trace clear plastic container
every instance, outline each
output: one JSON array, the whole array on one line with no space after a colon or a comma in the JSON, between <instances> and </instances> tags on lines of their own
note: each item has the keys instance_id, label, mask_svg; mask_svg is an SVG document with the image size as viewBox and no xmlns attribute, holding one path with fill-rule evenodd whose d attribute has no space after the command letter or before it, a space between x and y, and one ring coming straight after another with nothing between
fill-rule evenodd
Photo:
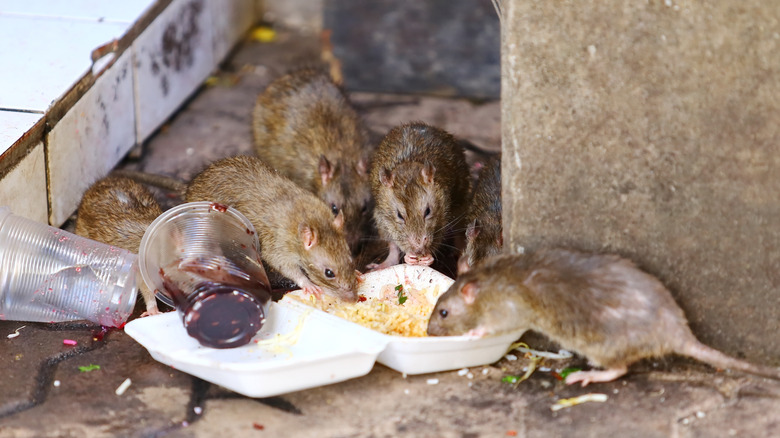
<instances>
[{"instance_id":1,"label":"clear plastic container","mask_svg":"<svg viewBox=\"0 0 780 438\"><path fill-rule=\"evenodd\" d=\"M0 319L24 321L52 322L85 319L107 326L121 326L131 314L136 301L137 256L129 251L89 239L12 214L8 207L0 207Z\"/></svg>"},{"instance_id":2,"label":"clear plastic container","mask_svg":"<svg viewBox=\"0 0 780 438\"><path fill-rule=\"evenodd\" d=\"M139 248L140 271L144 281L160 300L176 308L180 312L186 332L205 346L216 348L232 348L246 344L259 330L265 321L271 294L270 284L261 262L258 250L259 243L253 226L246 217L236 210L220 204L202 201L183 204L166 211L147 228Z\"/></svg>"}]
</instances>

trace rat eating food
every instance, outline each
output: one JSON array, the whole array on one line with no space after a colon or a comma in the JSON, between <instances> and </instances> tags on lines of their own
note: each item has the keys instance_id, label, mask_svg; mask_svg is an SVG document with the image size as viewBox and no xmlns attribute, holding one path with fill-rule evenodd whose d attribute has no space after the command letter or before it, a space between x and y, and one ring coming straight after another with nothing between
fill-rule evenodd
<instances>
[{"instance_id":1,"label":"rat eating food","mask_svg":"<svg viewBox=\"0 0 780 438\"><path fill-rule=\"evenodd\" d=\"M344 235L344 216L341 212L334 217L327 205L313 194L297 185L266 165L259 158L248 156L236 156L217 161L196 176L188 186L185 196L186 202L203 201L218 202L235 208L246 216L256 229L260 243L261 257L271 267L295 282L306 292L318 295L324 292L344 300L353 302L357 300L356 289L360 273L355 270L352 257Z\"/></svg>"},{"instance_id":2,"label":"rat eating food","mask_svg":"<svg viewBox=\"0 0 780 438\"><path fill-rule=\"evenodd\" d=\"M439 298L429 321L428 334L441 336L465 334L484 335L496 334L523 328L544 334L565 348L579 353L604 370L578 371L567 376L566 383L582 382L583 387L589 383L611 381L625 374L629 365L641 359L673 354L688 356L720 368L728 368L780 380L780 370L753 364L728 356L699 342L692 333L682 311L670 293L658 279L636 267L632 262L616 255L593 254L567 249L542 249L531 255L499 255L487 259L459 277L449 290Z\"/></svg>"},{"instance_id":3,"label":"rat eating food","mask_svg":"<svg viewBox=\"0 0 780 438\"><path fill-rule=\"evenodd\" d=\"M373 158L370 177L375 203L374 218L380 237L388 242L389 254L383 262L368 266L373 269L381 269L398 263L403 251L405 263L430 266L448 231L459 228L464 215L471 182L464 152L453 136L441 129L419 122L413 122L391 129L379 145Z\"/></svg>"}]
</instances>

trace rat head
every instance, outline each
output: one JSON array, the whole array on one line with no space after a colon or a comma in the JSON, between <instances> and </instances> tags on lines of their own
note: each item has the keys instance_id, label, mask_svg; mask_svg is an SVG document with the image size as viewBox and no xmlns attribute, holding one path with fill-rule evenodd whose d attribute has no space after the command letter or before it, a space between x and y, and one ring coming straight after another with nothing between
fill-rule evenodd
<instances>
[{"instance_id":1,"label":"rat head","mask_svg":"<svg viewBox=\"0 0 780 438\"><path fill-rule=\"evenodd\" d=\"M444 294L439 297L430 317L427 332L429 336L477 335L481 336L505 333L521 327L527 327L526 323L519 320L519 305L510 297L520 286L502 280L507 276L501 276L501 272L507 268L501 263L491 263L492 260L501 260L504 256L490 258L459 277Z\"/></svg>"},{"instance_id":2,"label":"rat head","mask_svg":"<svg viewBox=\"0 0 780 438\"><path fill-rule=\"evenodd\" d=\"M414 162L399 166L392 170L385 168L379 169L379 179L375 217L377 224L406 254L405 261L410 264L419 264L430 265L433 261L433 253L439 246L443 238L448 206L442 191L434 179L436 169L431 162L422 163Z\"/></svg>"},{"instance_id":3,"label":"rat head","mask_svg":"<svg viewBox=\"0 0 780 438\"><path fill-rule=\"evenodd\" d=\"M371 216L372 201L368 175L367 158L360 158L357 162L350 164L343 162L333 162L321 154L318 165L318 172L320 177L319 196L328 206L334 218L342 213L344 224L344 231L349 247L356 252L361 236L364 235Z\"/></svg>"},{"instance_id":4,"label":"rat head","mask_svg":"<svg viewBox=\"0 0 780 438\"><path fill-rule=\"evenodd\" d=\"M303 222L299 224L298 233L301 244L301 249L299 269L314 284L322 288L325 293L339 298L343 300L353 302L357 300L357 284L360 273L355 270L353 260L343 232L344 220L343 214L339 213L331 220L322 223L315 221Z\"/></svg>"},{"instance_id":5,"label":"rat head","mask_svg":"<svg viewBox=\"0 0 780 438\"><path fill-rule=\"evenodd\" d=\"M466 248L464 253L458 262L458 273L462 274L470 269L482 260L490 256L497 255L501 253L503 245L502 227L500 222L490 221L486 223L477 218L468 225L466 232Z\"/></svg>"}]
</instances>

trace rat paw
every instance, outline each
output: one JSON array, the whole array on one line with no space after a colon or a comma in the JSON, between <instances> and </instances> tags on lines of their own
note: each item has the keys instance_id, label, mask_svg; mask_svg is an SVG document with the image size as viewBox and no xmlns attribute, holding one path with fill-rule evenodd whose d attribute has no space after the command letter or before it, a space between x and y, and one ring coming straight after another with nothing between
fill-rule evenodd
<instances>
[{"instance_id":1,"label":"rat paw","mask_svg":"<svg viewBox=\"0 0 780 438\"><path fill-rule=\"evenodd\" d=\"M393 265L389 263L388 264L387 261L380 263L372 263L367 265L366 268L367 271L371 272L387 268Z\"/></svg>"},{"instance_id":2,"label":"rat paw","mask_svg":"<svg viewBox=\"0 0 780 438\"><path fill-rule=\"evenodd\" d=\"M566 384L570 385L577 382L581 382L581 386L585 388L589 383L606 382L612 381L624 375L627 371L627 367L623 367L621 368L613 368L605 370L580 371L574 372L568 375L565 380Z\"/></svg>"},{"instance_id":3,"label":"rat paw","mask_svg":"<svg viewBox=\"0 0 780 438\"><path fill-rule=\"evenodd\" d=\"M302 287L303 292L307 295L317 297L315 298L320 299L322 298L323 290L318 286L311 284L313 285L309 285Z\"/></svg>"},{"instance_id":4,"label":"rat paw","mask_svg":"<svg viewBox=\"0 0 780 438\"><path fill-rule=\"evenodd\" d=\"M144 312L140 315L141 318L149 316L152 316L161 314L161 313L157 307L153 307L155 308L149 308Z\"/></svg>"},{"instance_id":5,"label":"rat paw","mask_svg":"<svg viewBox=\"0 0 780 438\"><path fill-rule=\"evenodd\" d=\"M404 263L411 265L415 265L430 266L434 260L433 256L429 254L421 257L413 254L406 254L404 257Z\"/></svg>"}]
</instances>

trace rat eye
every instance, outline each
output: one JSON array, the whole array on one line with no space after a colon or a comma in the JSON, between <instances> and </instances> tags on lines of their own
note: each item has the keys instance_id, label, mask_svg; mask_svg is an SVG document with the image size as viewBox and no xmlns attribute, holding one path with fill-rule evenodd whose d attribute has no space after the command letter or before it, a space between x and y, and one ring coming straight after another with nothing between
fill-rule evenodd
<instances>
[{"instance_id":1,"label":"rat eye","mask_svg":"<svg viewBox=\"0 0 780 438\"><path fill-rule=\"evenodd\" d=\"M448 311L445 309L440 309L439 313L442 318L446 318L448 315Z\"/></svg>"},{"instance_id":2,"label":"rat eye","mask_svg":"<svg viewBox=\"0 0 780 438\"><path fill-rule=\"evenodd\" d=\"M397 217L400 221L405 222L405 220L403 216L400 212L401 211L397 210Z\"/></svg>"},{"instance_id":3,"label":"rat eye","mask_svg":"<svg viewBox=\"0 0 780 438\"><path fill-rule=\"evenodd\" d=\"M431 209L430 206L427 206L425 211L424 216L426 219L430 217L431 213Z\"/></svg>"},{"instance_id":4,"label":"rat eye","mask_svg":"<svg viewBox=\"0 0 780 438\"><path fill-rule=\"evenodd\" d=\"M331 206L331 210L334 215L334 216L338 214L339 213L339 209L337 205L334 203L332 203Z\"/></svg>"},{"instance_id":5,"label":"rat eye","mask_svg":"<svg viewBox=\"0 0 780 438\"><path fill-rule=\"evenodd\" d=\"M330 269L326 269L325 272L325 276L328 278L334 278L335 276L334 272Z\"/></svg>"}]
</instances>

